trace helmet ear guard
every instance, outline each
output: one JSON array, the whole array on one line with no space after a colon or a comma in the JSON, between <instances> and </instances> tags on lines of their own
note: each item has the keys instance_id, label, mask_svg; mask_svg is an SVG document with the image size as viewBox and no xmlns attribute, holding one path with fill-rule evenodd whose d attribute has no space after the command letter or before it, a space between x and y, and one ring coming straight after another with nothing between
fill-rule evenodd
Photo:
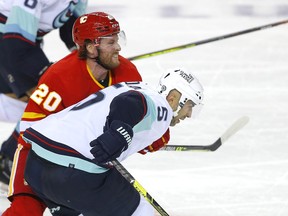
<instances>
[{"instance_id":1,"label":"helmet ear guard","mask_svg":"<svg viewBox=\"0 0 288 216\"><path fill-rule=\"evenodd\" d=\"M195 116L194 108L196 110L198 106L198 108L202 107L203 97L204 97L203 92L204 91L203 87L197 78L191 73L186 70L188 69L182 68L174 68L172 69L168 69L162 76L159 81L159 84L157 88L158 92L162 95L166 97L169 93L171 90L175 89L181 93L181 97L179 101L179 104L177 112L181 109L188 100L191 100L193 104L193 116Z\"/></svg>"}]
</instances>

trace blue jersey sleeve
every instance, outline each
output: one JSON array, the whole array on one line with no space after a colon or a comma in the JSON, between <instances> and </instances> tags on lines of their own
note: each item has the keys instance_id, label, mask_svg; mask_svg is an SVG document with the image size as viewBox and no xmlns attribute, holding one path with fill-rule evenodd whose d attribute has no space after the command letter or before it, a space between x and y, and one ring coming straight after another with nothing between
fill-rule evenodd
<instances>
[{"instance_id":1,"label":"blue jersey sleeve","mask_svg":"<svg viewBox=\"0 0 288 216\"><path fill-rule=\"evenodd\" d=\"M133 127L142 120L145 116L147 112L147 105L146 100L144 96L141 92L132 90L120 94L113 99L110 105L110 110L107 121L108 125L109 126L112 121L115 120L119 120L128 124L132 127Z\"/></svg>"}]
</instances>

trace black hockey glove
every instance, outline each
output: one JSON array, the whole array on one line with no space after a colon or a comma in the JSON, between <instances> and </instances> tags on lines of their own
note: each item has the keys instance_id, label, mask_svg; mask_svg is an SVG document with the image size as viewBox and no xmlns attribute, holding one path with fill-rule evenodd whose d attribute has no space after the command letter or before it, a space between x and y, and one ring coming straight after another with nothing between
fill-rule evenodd
<instances>
[{"instance_id":1,"label":"black hockey glove","mask_svg":"<svg viewBox=\"0 0 288 216\"><path fill-rule=\"evenodd\" d=\"M133 135L133 132L132 127L127 124L123 122L118 120L113 120L108 130L107 129L104 133L94 140L89 143L92 148L90 151L94 157L93 161L100 165L113 160L120 156L121 153L127 149L129 144L131 143Z\"/></svg>"}]
</instances>

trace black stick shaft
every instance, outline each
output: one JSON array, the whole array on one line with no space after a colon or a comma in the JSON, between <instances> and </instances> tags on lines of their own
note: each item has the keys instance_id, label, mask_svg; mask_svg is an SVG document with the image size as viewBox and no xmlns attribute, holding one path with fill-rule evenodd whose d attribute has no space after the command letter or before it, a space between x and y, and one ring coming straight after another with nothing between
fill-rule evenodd
<instances>
[{"instance_id":1,"label":"black stick shaft","mask_svg":"<svg viewBox=\"0 0 288 216\"><path fill-rule=\"evenodd\" d=\"M217 138L217 140L211 144L209 145L167 145L161 148L160 150L165 151L215 151L225 142L232 136L245 126L249 121L249 117L245 116L241 116L243 117L238 118L231 126L227 128L225 132L223 133L221 137Z\"/></svg>"},{"instance_id":2,"label":"black stick shaft","mask_svg":"<svg viewBox=\"0 0 288 216\"><path fill-rule=\"evenodd\" d=\"M156 201L146 190L128 171L119 161L115 160L111 162L113 165L118 171L139 193L141 195L148 201L161 216L169 216L169 215Z\"/></svg>"},{"instance_id":3,"label":"black stick shaft","mask_svg":"<svg viewBox=\"0 0 288 216\"><path fill-rule=\"evenodd\" d=\"M161 148L160 150L163 151L216 151L222 144L221 138L218 138L213 144L205 146L206 145L200 146L202 145L167 145Z\"/></svg>"}]
</instances>

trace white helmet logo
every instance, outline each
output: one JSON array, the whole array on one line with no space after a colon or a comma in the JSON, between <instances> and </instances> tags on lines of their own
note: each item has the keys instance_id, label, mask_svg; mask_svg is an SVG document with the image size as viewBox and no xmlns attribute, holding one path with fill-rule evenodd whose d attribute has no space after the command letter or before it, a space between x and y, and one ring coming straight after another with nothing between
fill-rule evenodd
<instances>
[{"instance_id":1,"label":"white helmet logo","mask_svg":"<svg viewBox=\"0 0 288 216\"><path fill-rule=\"evenodd\" d=\"M109 15L107 16L109 20L113 20L115 18L113 16Z\"/></svg>"},{"instance_id":2,"label":"white helmet logo","mask_svg":"<svg viewBox=\"0 0 288 216\"><path fill-rule=\"evenodd\" d=\"M184 71L179 69L180 70L175 70L175 72L180 71L180 76L181 76L189 83L191 83L194 79L194 77L190 74L185 73Z\"/></svg>"},{"instance_id":3,"label":"white helmet logo","mask_svg":"<svg viewBox=\"0 0 288 216\"><path fill-rule=\"evenodd\" d=\"M86 22L87 20L87 16L84 16L80 18L80 24L82 24Z\"/></svg>"}]
</instances>

